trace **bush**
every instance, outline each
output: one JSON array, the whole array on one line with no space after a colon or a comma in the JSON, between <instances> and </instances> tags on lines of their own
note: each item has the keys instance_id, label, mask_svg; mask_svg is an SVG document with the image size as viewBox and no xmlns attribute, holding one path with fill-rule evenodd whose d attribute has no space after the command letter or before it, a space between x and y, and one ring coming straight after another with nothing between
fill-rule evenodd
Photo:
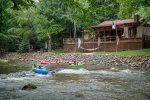
<instances>
[{"instance_id":1,"label":"bush","mask_svg":"<svg viewBox=\"0 0 150 100\"><path fill-rule=\"evenodd\" d=\"M30 48L29 38L26 36L24 36L22 41L20 45L19 44L19 48L18 52L24 53L25 52L29 52Z\"/></svg>"}]
</instances>

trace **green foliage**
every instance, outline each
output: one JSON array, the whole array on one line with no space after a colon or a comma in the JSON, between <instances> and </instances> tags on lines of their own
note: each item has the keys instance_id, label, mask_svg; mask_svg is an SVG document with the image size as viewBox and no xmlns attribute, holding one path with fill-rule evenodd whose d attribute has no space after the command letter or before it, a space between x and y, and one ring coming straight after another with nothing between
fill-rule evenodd
<instances>
[{"instance_id":1,"label":"green foliage","mask_svg":"<svg viewBox=\"0 0 150 100\"><path fill-rule=\"evenodd\" d=\"M39 5L39 11L41 14L42 15L46 18L45 22L45 26L44 24L42 32L43 33L47 36L50 34L57 33L63 30L63 28L61 24L63 10L62 12L60 4L61 2L58 0L40 0Z\"/></svg>"},{"instance_id":2,"label":"green foliage","mask_svg":"<svg viewBox=\"0 0 150 100\"><path fill-rule=\"evenodd\" d=\"M131 18L133 15L134 14L137 12L139 5L138 7L139 3L138 1L140 0L117 0L120 5L120 10L118 14L119 17L122 18Z\"/></svg>"},{"instance_id":3,"label":"green foliage","mask_svg":"<svg viewBox=\"0 0 150 100\"><path fill-rule=\"evenodd\" d=\"M143 18L147 20L145 21L150 21L150 7L142 7L144 6L140 7L140 8L137 14L138 14Z\"/></svg>"},{"instance_id":4,"label":"green foliage","mask_svg":"<svg viewBox=\"0 0 150 100\"><path fill-rule=\"evenodd\" d=\"M40 15L39 14L35 7L30 7L29 9L17 11L16 20L15 18L17 25L15 25L15 27L10 28L9 31L10 32L18 33L16 34L19 35L21 39L21 43L19 47L19 51L24 52L26 51L27 52L29 51L30 47L29 45L33 45L32 46L37 43L35 42L38 41L37 38L38 40L37 36L38 38L38 33L42 31L40 30L43 30L43 26L41 26L45 24L45 22L46 18L44 16Z\"/></svg>"},{"instance_id":5,"label":"green foliage","mask_svg":"<svg viewBox=\"0 0 150 100\"><path fill-rule=\"evenodd\" d=\"M34 0L10 0L8 1L12 1L13 5L13 7L11 7L15 10L18 10L22 8L22 7L26 8L30 8L28 7L33 6L34 2Z\"/></svg>"},{"instance_id":6,"label":"green foliage","mask_svg":"<svg viewBox=\"0 0 150 100\"><path fill-rule=\"evenodd\" d=\"M15 51L19 50L21 52L27 52L31 50L29 49L37 49L44 48L44 46L45 42L49 41L50 45L55 45L53 44L59 45L63 48L62 43L64 37L73 37L73 33L74 33L74 37L77 33L77 37L81 35L81 31L84 29L89 32L89 33L93 31L90 27L94 24L97 24L104 20L117 19L131 18L134 14L138 14L142 17L146 19L146 21L150 21L150 6L149 8L150 3L149 0L39 0L39 2L35 2L35 0L0 0L0 49L6 49L9 51Z\"/></svg>"},{"instance_id":7,"label":"green foliage","mask_svg":"<svg viewBox=\"0 0 150 100\"><path fill-rule=\"evenodd\" d=\"M117 14L119 11L119 5L117 1L118 0L97 0L98 5L97 9L98 7L98 14L99 16L98 17L100 21L102 21L112 19L116 19L117 18Z\"/></svg>"},{"instance_id":8,"label":"green foliage","mask_svg":"<svg viewBox=\"0 0 150 100\"><path fill-rule=\"evenodd\" d=\"M54 25L51 25L48 29L49 32L53 33L57 33L62 31L63 29L63 27L62 26L57 24L52 24Z\"/></svg>"},{"instance_id":9,"label":"green foliage","mask_svg":"<svg viewBox=\"0 0 150 100\"><path fill-rule=\"evenodd\" d=\"M18 38L17 34L13 33L15 32L8 31L16 25L14 21L14 19L16 16L15 17L16 11L16 10L20 10L18 9L22 7L25 8L29 8L26 6L32 5L33 3L33 1L31 0L0 0L0 14L1 12L0 17L0 49L4 49L8 50L17 51L14 49L18 48L16 47L18 44Z\"/></svg>"},{"instance_id":10,"label":"green foliage","mask_svg":"<svg viewBox=\"0 0 150 100\"><path fill-rule=\"evenodd\" d=\"M20 45L19 44L19 48L18 52L24 53L25 52L29 52L30 48L29 38L28 35L24 34L24 36Z\"/></svg>"},{"instance_id":11,"label":"green foliage","mask_svg":"<svg viewBox=\"0 0 150 100\"><path fill-rule=\"evenodd\" d=\"M82 26L87 26L85 27L89 26L89 25L92 21L95 17L96 19L96 13L95 15L96 11L95 13L96 9L94 7L96 6L92 5L96 3L91 3L91 1L87 0L73 0L75 1L68 0L70 1L66 0L60 0L62 1L62 5L66 11L66 13L64 13L64 15L66 18L67 19L71 21L72 23L76 22L76 24L79 28L82 24Z\"/></svg>"},{"instance_id":12,"label":"green foliage","mask_svg":"<svg viewBox=\"0 0 150 100\"><path fill-rule=\"evenodd\" d=\"M120 6L119 5L119 10L118 17L122 19L126 18L130 18L134 16L134 15L138 13L142 15L143 18L143 15L145 19L146 17L146 20L149 15L149 7L150 3L149 0L117 0L117 2L118 2ZM145 13L144 11L145 9Z\"/></svg>"}]
</instances>

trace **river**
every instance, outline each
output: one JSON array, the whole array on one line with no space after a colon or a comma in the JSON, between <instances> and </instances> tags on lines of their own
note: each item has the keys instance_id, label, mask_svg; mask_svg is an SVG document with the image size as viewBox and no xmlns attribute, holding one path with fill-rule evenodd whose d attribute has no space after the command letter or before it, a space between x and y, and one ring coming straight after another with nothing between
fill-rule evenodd
<instances>
[{"instance_id":1,"label":"river","mask_svg":"<svg viewBox=\"0 0 150 100\"><path fill-rule=\"evenodd\" d=\"M32 72L30 67L20 66L11 65L7 66L0 66L1 67L0 76L0 100L149 100L150 96L150 73L148 70L132 69L117 69L113 67L109 69L97 70L88 70L83 68L81 69L68 69L62 68L58 70L53 74L52 74L50 70L48 75L44 75L36 74ZM37 88L38 89L30 90L22 90L22 87L29 83L36 84Z\"/></svg>"}]
</instances>

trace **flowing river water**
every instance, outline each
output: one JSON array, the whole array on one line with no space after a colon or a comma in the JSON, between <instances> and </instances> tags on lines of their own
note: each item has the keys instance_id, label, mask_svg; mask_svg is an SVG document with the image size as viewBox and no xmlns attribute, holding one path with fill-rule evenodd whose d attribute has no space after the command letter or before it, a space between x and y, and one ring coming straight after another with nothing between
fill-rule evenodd
<instances>
[{"instance_id":1,"label":"flowing river water","mask_svg":"<svg viewBox=\"0 0 150 100\"><path fill-rule=\"evenodd\" d=\"M66 69L64 68L57 70L53 75L50 70L48 75L44 75L36 74L32 72L30 67L20 67L15 66L15 68L12 64L12 66L5 66L5 68L4 69L1 65L0 78L0 100L150 100L150 73L148 70L126 69L119 69L113 68L101 70L90 70L90 71L83 68L81 69ZM28 90L22 90L22 87L29 83L36 84L37 88L38 89Z\"/></svg>"}]
</instances>

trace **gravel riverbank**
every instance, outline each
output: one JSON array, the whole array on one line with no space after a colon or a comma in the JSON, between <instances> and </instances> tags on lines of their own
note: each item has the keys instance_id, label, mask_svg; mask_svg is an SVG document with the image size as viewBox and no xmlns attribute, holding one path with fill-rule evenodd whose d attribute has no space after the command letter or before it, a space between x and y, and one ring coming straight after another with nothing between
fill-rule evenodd
<instances>
[{"instance_id":1,"label":"gravel riverbank","mask_svg":"<svg viewBox=\"0 0 150 100\"><path fill-rule=\"evenodd\" d=\"M59 67L66 67L68 62L72 60L76 60L78 62L85 63L84 67L87 67L85 68L93 70L100 69L109 69L114 67L114 68L118 67L116 68L143 68L150 69L150 56L131 56L113 55L103 55L92 53L66 53L58 54L46 52L33 52L31 53L20 53L22 54L16 53L10 53L6 54L4 58L10 60L19 60L23 62L28 63L30 65L34 63L39 63L40 61L45 59L51 61L55 61L57 59L61 62L60 66L56 66ZM54 66L48 65L49 66L53 67Z\"/></svg>"}]
</instances>

